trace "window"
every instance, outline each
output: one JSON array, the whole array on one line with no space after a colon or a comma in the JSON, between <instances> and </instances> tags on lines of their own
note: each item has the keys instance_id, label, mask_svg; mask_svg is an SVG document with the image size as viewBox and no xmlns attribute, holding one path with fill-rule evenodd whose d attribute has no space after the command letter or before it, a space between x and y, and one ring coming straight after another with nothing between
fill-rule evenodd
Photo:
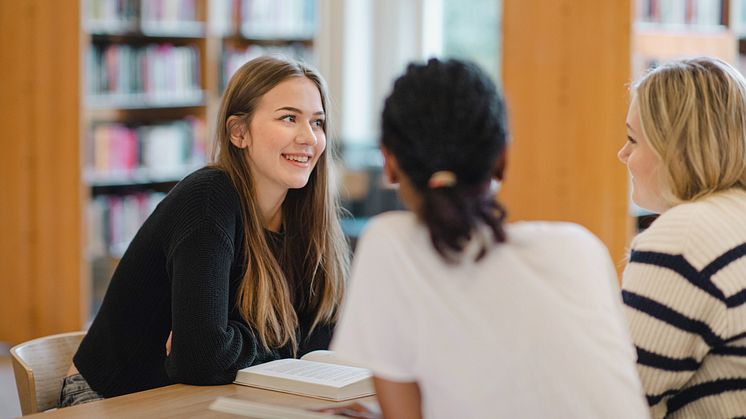
<instances>
[{"instance_id":1,"label":"window","mask_svg":"<svg viewBox=\"0 0 746 419\"><path fill-rule=\"evenodd\" d=\"M457 0L433 0L441 3L442 16L441 25L441 36L442 48L438 56L468 59L475 62L493 77L496 83L500 85L501 28L502 0L472 0L467 3Z\"/></svg>"}]
</instances>

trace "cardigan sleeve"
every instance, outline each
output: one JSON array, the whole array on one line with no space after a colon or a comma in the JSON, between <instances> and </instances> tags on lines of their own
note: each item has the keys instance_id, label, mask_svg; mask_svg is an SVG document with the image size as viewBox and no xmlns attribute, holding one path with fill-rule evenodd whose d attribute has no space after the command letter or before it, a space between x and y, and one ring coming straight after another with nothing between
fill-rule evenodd
<instances>
[{"instance_id":1,"label":"cardigan sleeve","mask_svg":"<svg viewBox=\"0 0 746 419\"><path fill-rule=\"evenodd\" d=\"M238 369L264 361L272 355L263 350L252 330L244 322L228 319L232 305L229 295L230 273L234 249L232 242L219 226L209 222L200 224L179 240L168 260L172 281L172 350L165 362L166 372L173 381L198 385L224 384L232 382Z\"/></svg>"}]
</instances>

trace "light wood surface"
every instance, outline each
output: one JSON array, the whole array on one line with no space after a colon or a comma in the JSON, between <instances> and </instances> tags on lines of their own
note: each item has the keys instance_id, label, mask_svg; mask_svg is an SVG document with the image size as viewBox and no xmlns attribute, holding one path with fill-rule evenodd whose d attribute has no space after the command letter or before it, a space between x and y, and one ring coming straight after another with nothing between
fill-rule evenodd
<instances>
[{"instance_id":1,"label":"light wood surface","mask_svg":"<svg viewBox=\"0 0 746 419\"><path fill-rule=\"evenodd\" d=\"M44 335L80 329L82 325L81 288L81 227L82 210L79 137L80 55L79 20L79 1L24 0L20 1L0 1L0 147L0 190L2 194L0 212L0 340L15 343Z\"/></svg>"},{"instance_id":2,"label":"light wood surface","mask_svg":"<svg viewBox=\"0 0 746 419\"><path fill-rule=\"evenodd\" d=\"M629 0L602 1L594 0L504 0L503 31L503 79L509 114L509 125L513 140L509 153L508 168L501 197L506 204L511 220L559 220L579 223L597 235L609 248L612 258L621 270L632 221L629 214L626 168L615 157L626 138L625 127L631 64L631 5Z\"/></svg>"},{"instance_id":3,"label":"light wood surface","mask_svg":"<svg viewBox=\"0 0 746 419\"><path fill-rule=\"evenodd\" d=\"M29 416L31 418L120 418L124 419L139 418L235 418L235 415L221 413L209 410L208 406L219 396L248 400L269 404L302 408L314 408L348 404L352 401L338 403L231 384L220 386L193 386L177 384L165 387L99 401ZM373 396L358 400L374 400Z\"/></svg>"}]
</instances>

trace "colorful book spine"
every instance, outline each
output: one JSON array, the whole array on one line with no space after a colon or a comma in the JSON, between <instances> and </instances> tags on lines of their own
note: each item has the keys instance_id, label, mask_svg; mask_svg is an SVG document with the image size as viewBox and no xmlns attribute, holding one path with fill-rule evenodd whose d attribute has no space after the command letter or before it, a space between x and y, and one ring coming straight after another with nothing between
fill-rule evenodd
<instances>
[{"instance_id":1,"label":"colorful book spine","mask_svg":"<svg viewBox=\"0 0 746 419\"><path fill-rule=\"evenodd\" d=\"M88 94L93 96L102 95L115 95L140 94L152 98L179 98L201 90L200 76L200 54L197 46L177 46L167 43L151 44L143 47L124 44L92 45L87 52L86 61Z\"/></svg>"},{"instance_id":2,"label":"colorful book spine","mask_svg":"<svg viewBox=\"0 0 746 419\"><path fill-rule=\"evenodd\" d=\"M187 117L181 120L158 124L133 126L109 122L95 124L91 130L89 143L91 148L88 152L87 173L92 184L139 182L151 182L177 180L187 173L204 164L206 157L206 130L204 121L194 117Z\"/></svg>"}]
</instances>

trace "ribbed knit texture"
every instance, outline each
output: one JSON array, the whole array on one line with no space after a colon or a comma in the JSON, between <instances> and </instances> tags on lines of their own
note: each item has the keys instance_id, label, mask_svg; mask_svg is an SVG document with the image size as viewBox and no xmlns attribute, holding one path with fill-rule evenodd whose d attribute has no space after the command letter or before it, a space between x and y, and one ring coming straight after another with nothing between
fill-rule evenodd
<instances>
[{"instance_id":1,"label":"ribbed knit texture","mask_svg":"<svg viewBox=\"0 0 746 419\"><path fill-rule=\"evenodd\" d=\"M225 384L232 382L238 369L275 359L292 355L289 347L268 351L262 350L253 331L241 317L236 308L236 294L245 270L243 259L243 227L238 194L226 173L214 168L203 168L188 176L171 191L139 230L116 269L100 309L74 358L75 365L94 390L106 398L176 383L203 385ZM313 314L299 313L299 329L300 355L309 351L328 347L332 330L330 326L317 327L312 337L307 335ZM266 231L276 256L282 247L284 235ZM165 342L173 329L172 353L166 357Z\"/></svg>"},{"instance_id":2,"label":"ribbed knit texture","mask_svg":"<svg viewBox=\"0 0 746 419\"><path fill-rule=\"evenodd\" d=\"M623 297L632 335L638 352L638 368L653 418L732 418L746 415L746 191L731 189L694 202L679 205L663 213L649 228L634 239L629 263L623 275Z\"/></svg>"}]
</instances>

